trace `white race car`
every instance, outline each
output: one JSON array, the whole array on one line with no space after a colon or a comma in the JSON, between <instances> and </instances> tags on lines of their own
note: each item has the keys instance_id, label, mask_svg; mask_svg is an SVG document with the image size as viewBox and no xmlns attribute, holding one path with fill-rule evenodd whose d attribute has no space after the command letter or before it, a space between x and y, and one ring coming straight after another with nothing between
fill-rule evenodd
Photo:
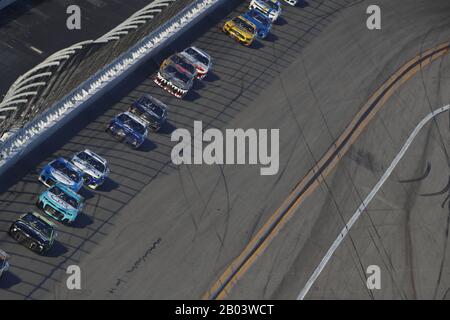
<instances>
[{"instance_id":1,"label":"white race car","mask_svg":"<svg viewBox=\"0 0 450 320\"><path fill-rule=\"evenodd\" d=\"M249 9L254 9L258 10L268 17L273 22L275 22L281 15L282 10L280 2L277 0L252 0L249 6Z\"/></svg>"},{"instance_id":2,"label":"white race car","mask_svg":"<svg viewBox=\"0 0 450 320\"><path fill-rule=\"evenodd\" d=\"M84 183L90 188L95 190L102 185L107 178L109 174L109 169L107 161L95 153L87 149L80 152L73 156L71 160L72 164L76 166L83 174Z\"/></svg>"}]
</instances>

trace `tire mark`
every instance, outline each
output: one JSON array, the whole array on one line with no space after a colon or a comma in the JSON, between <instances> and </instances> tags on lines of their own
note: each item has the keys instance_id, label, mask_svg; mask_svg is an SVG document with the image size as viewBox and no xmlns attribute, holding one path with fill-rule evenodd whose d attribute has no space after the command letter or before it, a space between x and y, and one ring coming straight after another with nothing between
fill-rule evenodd
<instances>
[{"instance_id":1,"label":"tire mark","mask_svg":"<svg viewBox=\"0 0 450 320\"><path fill-rule=\"evenodd\" d=\"M420 194L420 196L427 197L437 196L445 194L449 192L450 190L450 176L447 184L445 188L440 191L432 193Z\"/></svg>"},{"instance_id":2,"label":"tire mark","mask_svg":"<svg viewBox=\"0 0 450 320\"><path fill-rule=\"evenodd\" d=\"M427 164L425 172L420 176L415 178L402 180L398 180L399 183L411 183L421 181L425 179L429 176L429 174L431 171L431 165L428 161Z\"/></svg>"}]
</instances>

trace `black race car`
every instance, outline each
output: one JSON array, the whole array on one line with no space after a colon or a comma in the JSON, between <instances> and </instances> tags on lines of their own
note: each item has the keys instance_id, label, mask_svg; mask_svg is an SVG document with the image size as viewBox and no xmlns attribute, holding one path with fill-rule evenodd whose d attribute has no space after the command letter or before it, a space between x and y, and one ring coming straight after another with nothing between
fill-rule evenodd
<instances>
[{"instance_id":1,"label":"black race car","mask_svg":"<svg viewBox=\"0 0 450 320\"><path fill-rule=\"evenodd\" d=\"M11 225L9 232L10 236L26 247L35 252L41 254L51 249L57 236L55 228L52 222L39 214L32 211L24 215L23 215Z\"/></svg>"},{"instance_id":2,"label":"black race car","mask_svg":"<svg viewBox=\"0 0 450 320\"><path fill-rule=\"evenodd\" d=\"M128 111L136 115L148 124L148 127L155 132L159 131L166 121L167 119L167 106L163 103L157 99L149 95L145 95L140 98L134 102L132 106L130 106Z\"/></svg>"}]
</instances>

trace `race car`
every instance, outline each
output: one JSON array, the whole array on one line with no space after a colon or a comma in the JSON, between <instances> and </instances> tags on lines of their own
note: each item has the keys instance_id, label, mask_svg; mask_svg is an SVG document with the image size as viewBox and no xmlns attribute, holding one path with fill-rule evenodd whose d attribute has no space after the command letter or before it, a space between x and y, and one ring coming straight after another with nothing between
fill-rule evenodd
<instances>
[{"instance_id":1,"label":"race car","mask_svg":"<svg viewBox=\"0 0 450 320\"><path fill-rule=\"evenodd\" d=\"M271 19L272 22L274 22L278 19L281 14L282 10L280 2L276 0L252 0L250 4L249 9L254 9L258 10Z\"/></svg>"},{"instance_id":2,"label":"race car","mask_svg":"<svg viewBox=\"0 0 450 320\"><path fill-rule=\"evenodd\" d=\"M270 32L272 25L272 23L270 19L258 10L250 10L243 15L243 17L254 24L256 28L257 36L260 39L265 39Z\"/></svg>"},{"instance_id":3,"label":"race car","mask_svg":"<svg viewBox=\"0 0 450 320\"><path fill-rule=\"evenodd\" d=\"M40 195L37 202L37 206L45 213L56 220L66 224L70 224L74 222L81 211L82 211L84 199L72 190L61 184L56 184Z\"/></svg>"},{"instance_id":4,"label":"race car","mask_svg":"<svg viewBox=\"0 0 450 320\"><path fill-rule=\"evenodd\" d=\"M8 259L9 261L9 256L7 253L0 249L0 277L9 270L9 264Z\"/></svg>"},{"instance_id":5,"label":"race car","mask_svg":"<svg viewBox=\"0 0 450 320\"><path fill-rule=\"evenodd\" d=\"M9 235L22 245L37 253L42 254L51 249L57 236L57 233L54 224L44 217L36 212L31 211L22 216L12 224L9 230Z\"/></svg>"},{"instance_id":6,"label":"race car","mask_svg":"<svg viewBox=\"0 0 450 320\"><path fill-rule=\"evenodd\" d=\"M148 134L147 128L147 124L137 116L129 112L124 112L115 117L106 127L106 131L110 133L114 137L120 141L136 149L140 147L145 140Z\"/></svg>"},{"instance_id":7,"label":"race car","mask_svg":"<svg viewBox=\"0 0 450 320\"><path fill-rule=\"evenodd\" d=\"M256 26L251 22L242 16L238 16L226 22L223 27L223 32L240 43L246 46L250 46L253 42L256 37Z\"/></svg>"},{"instance_id":8,"label":"race car","mask_svg":"<svg viewBox=\"0 0 450 320\"><path fill-rule=\"evenodd\" d=\"M95 153L87 149L74 155L70 161L75 166L83 173L84 184L90 188L95 190L102 185L108 176L110 171L108 165L107 161Z\"/></svg>"},{"instance_id":9,"label":"race car","mask_svg":"<svg viewBox=\"0 0 450 320\"><path fill-rule=\"evenodd\" d=\"M205 52L195 47L190 47L188 48L187 48L182 52L185 56L189 58L192 64L196 67L197 71L197 79L201 79L200 80L204 79L212 67L212 60L210 56Z\"/></svg>"},{"instance_id":10,"label":"race car","mask_svg":"<svg viewBox=\"0 0 450 320\"><path fill-rule=\"evenodd\" d=\"M165 123L167 119L167 106L163 103L157 99L147 94L143 96L137 100L130 106L128 111L134 114L146 122L148 127L155 132L159 131Z\"/></svg>"},{"instance_id":11,"label":"race car","mask_svg":"<svg viewBox=\"0 0 450 320\"><path fill-rule=\"evenodd\" d=\"M186 71L184 67L170 60L166 60L167 63L163 63L158 73L154 80L155 83L176 97L181 99L185 96L192 87L196 75Z\"/></svg>"},{"instance_id":12,"label":"race car","mask_svg":"<svg viewBox=\"0 0 450 320\"><path fill-rule=\"evenodd\" d=\"M73 191L78 192L83 185L83 174L70 162L63 158L59 158L49 163L47 166L46 165L39 175L39 179L45 186L50 187L58 183L62 184L72 189Z\"/></svg>"}]
</instances>

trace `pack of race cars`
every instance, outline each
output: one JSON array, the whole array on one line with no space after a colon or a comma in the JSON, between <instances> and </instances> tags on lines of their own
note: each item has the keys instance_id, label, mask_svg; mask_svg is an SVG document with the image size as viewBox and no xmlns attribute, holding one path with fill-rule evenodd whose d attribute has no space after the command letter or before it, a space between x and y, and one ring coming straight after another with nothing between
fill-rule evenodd
<instances>
[{"instance_id":1,"label":"pack of race cars","mask_svg":"<svg viewBox=\"0 0 450 320\"><path fill-rule=\"evenodd\" d=\"M84 186L94 190L100 188L109 176L110 170L106 160L91 150L87 149L74 154L70 159L58 158L49 163L41 170L38 180L48 188L37 197L36 205L42 213L32 210L21 216L13 222L9 230L10 236L20 243L36 253L42 254L51 249L57 236L54 220L69 226L75 222L83 209L84 199L79 193L80 189ZM126 111L119 114L106 124L105 131L118 140L135 149L139 148L146 141L149 131L158 132L166 123L168 116L168 107L158 99L146 94L134 102ZM182 51L174 54L163 61L154 79L156 84L171 94L180 99L186 96L195 81L204 79L213 67L213 62L210 55L197 47L189 47ZM252 0L247 12L226 22L222 29L230 37L247 46L251 45L255 39L265 39L270 32L273 24L281 15L281 3L276 0ZM0 249L0 276L9 269L8 255ZM291 5L296 5L297 0L282 0Z\"/></svg>"},{"instance_id":2,"label":"pack of race cars","mask_svg":"<svg viewBox=\"0 0 450 320\"><path fill-rule=\"evenodd\" d=\"M238 42L246 46L250 46L257 39L265 39L270 32L273 23L276 22L281 15L282 11L282 7L280 1L276 0L251 0L248 12L233 18L225 23L222 29L223 32ZM282 0L285 2L293 6L297 5L297 0Z\"/></svg>"}]
</instances>

